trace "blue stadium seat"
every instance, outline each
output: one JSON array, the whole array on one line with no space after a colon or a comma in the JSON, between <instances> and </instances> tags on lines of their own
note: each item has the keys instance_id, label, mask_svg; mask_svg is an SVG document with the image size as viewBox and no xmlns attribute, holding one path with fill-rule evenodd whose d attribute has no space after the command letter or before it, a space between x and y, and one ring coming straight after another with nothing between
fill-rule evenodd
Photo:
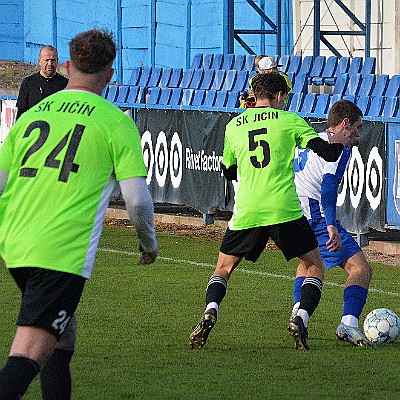
<instances>
[{"instance_id":1,"label":"blue stadium seat","mask_svg":"<svg viewBox=\"0 0 400 400\"><path fill-rule=\"evenodd\" d=\"M351 102L355 103L356 99L356 96L353 94L346 94L348 95L344 95L343 98L345 100L351 101Z\"/></svg>"},{"instance_id":2,"label":"blue stadium seat","mask_svg":"<svg viewBox=\"0 0 400 400\"><path fill-rule=\"evenodd\" d=\"M201 68L206 69L210 69L211 67L214 56L214 54L208 53L207 53L203 55L203 61L201 67Z\"/></svg>"},{"instance_id":3,"label":"blue stadium seat","mask_svg":"<svg viewBox=\"0 0 400 400\"><path fill-rule=\"evenodd\" d=\"M341 96L344 95L349 79L349 75L347 74L342 74L336 78L336 81L334 86L332 92L333 95L338 94Z\"/></svg>"},{"instance_id":4,"label":"blue stadium seat","mask_svg":"<svg viewBox=\"0 0 400 400\"><path fill-rule=\"evenodd\" d=\"M108 85L106 85L103 90L102 93L102 97L105 98L107 97L108 89Z\"/></svg>"},{"instance_id":5,"label":"blue stadium seat","mask_svg":"<svg viewBox=\"0 0 400 400\"><path fill-rule=\"evenodd\" d=\"M126 102L128 106L131 106L137 102L137 100L139 92L140 87L138 86L130 86L129 92L127 98L126 97Z\"/></svg>"},{"instance_id":6,"label":"blue stadium seat","mask_svg":"<svg viewBox=\"0 0 400 400\"><path fill-rule=\"evenodd\" d=\"M384 104L382 112L382 117L388 118L393 117L395 116L399 107L399 98L397 97L387 97L384 102Z\"/></svg>"},{"instance_id":7,"label":"blue stadium seat","mask_svg":"<svg viewBox=\"0 0 400 400\"><path fill-rule=\"evenodd\" d=\"M305 56L302 61L300 65L300 67L297 73L297 75L305 74L309 74L312 68L313 62L313 57L311 56Z\"/></svg>"},{"instance_id":8,"label":"blue stadium seat","mask_svg":"<svg viewBox=\"0 0 400 400\"><path fill-rule=\"evenodd\" d=\"M310 116L312 116L315 118L325 118L326 116L330 98L330 94L325 93L317 95L317 97L314 109L310 114Z\"/></svg>"},{"instance_id":9,"label":"blue stadium seat","mask_svg":"<svg viewBox=\"0 0 400 400\"><path fill-rule=\"evenodd\" d=\"M205 90L198 89L200 90L195 90L191 104L191 108L197 108L203 104L205 98L206 92Z\"/></svg>"},{"instance_id":10,"label":"blue stadium seat","mask_svg":"<svg viewBox=\"0 0 400 400\"><path fill-rule=\"evenodd\" d=\"M205 69L204 72L203 79L200 86L200 89L205 90L209 90L211 87L212 83L214 79L215 74L215 70L211 69Z\"/></svg>"},{"instance_id":11,"label":"blue stadium seat","mask_svg":"<svg viewBox=\"0 0 400 400\"><path fill-rule=\"evenodd\" d=\"M217 91L213 90L208 90L206 93L202 106L199 107L200 110L207 109L211 109L214 105L214 104L216 97Z\"/></svg>"},{"instance_id":12,"label":"blue stadium seat","mask_svg":"<svg viewBox=\"0 0 400 400\"><path fill-rule=\"evenodd\" d=\"M381 116L384 103L384 97L382 96L377 96L372 98L368 112L367 111L366 116L376 117Z\"/></svg>"},{"instance_id":13,"label":"blue stadium seat","mask_svg":"<svg viewBox=\"0 0 400 400\"><path fill-rule=\"evenodd\" d=\"M376 81L375 75L371 74L364 74L366 75L362 75L362 78L360 87L358 92L358 96L370 96L372 92L375 85L375 81Z\"/></svg>"},{"instance_id":14,"label":"blue stadium seat","mask_svg":"<svg viewBox=\"0 0 400 400\"><path fill-rule=\"evenodd\" d=\"M128 85L133 86L137 86L139 81L140 76L142 71L142 68L140 67L136 67L132 69L128 84Z\"/></svg>"},{"instance_id":15,"label":"blue stadium seat","mask_svg":"<svg viewBox=\"0 0 400 400\"><path fill-rule=\"evenodd\" d=\"M234 63L232 69L239 71L243 70L244 69L245 59L245 55L243 54L238 54L234 56L236 57L235 58Z\"/></svg>"},{"instance_id":16,"label":"blue stadium seat","mask_svg":"<svg viewBox=\"0 0 400 400\"><path fill-rule=\"evenodd\" d=\"M130 87L127 85L120 85L119 87L118 94L115 100L115 105L121 107L125 105L126 106L127 97L129 92Z\"/></svg>"},{"instance_id":17,"label":"blue stadium seat","mask_svg":"<svg viewBox=\"0 0 400 400\"><path fill-rule=\"evenodd\" d=\"M290 56L286 55L282 55L279 60L279 64L283 66L278 68L280 71L287 72L289 66Z\"/></svg>"},{"instance_id":18,"label":"blue stadium seat","mask_svg":"<svg viewBox=\"0 0 400 400\"><path fill-rule=\"evenodd\" d=\"M172 92L173 88L161 88L161 93L158 100L158 104L161 106L166 106L170 103L169 102Z\"/></svg>"},{"instance_id":19,"label":"blue stadium seat","mask_svg":"<svg viewBox=\"0 0 400 400\"><path fill-rule=\"evenodd\" d=\"M288 111L294 112L298 112L301 108L303 100L304 94L301 92L294 92L296 93L292 93L292 94L289 106L288 107Z\"/></svg>"},{"instance_id":20,"label":"blue stadium seat","mask_svg":"<svg viewBox=\"0 0 400 400\"><path fill-rule=\"evenodd\" d=\"M159 100L161 92L161 88L159 87L152 87L148 89L148 93L149 95L146 103L146 107L153 106L159 103Z\"/></svg>"},{"instance_id":21,"label":"blue stadium seat","mask_svg":"<svg viewBox=\"0 0 400 400\"><path fill-rule=\"evenodd\" d=\"M293 55L294 56L290 56L289 63L289 65L286 71L286 72L288 75L292 73L295 75L298 73L302 60L301 61L301 56Z\"/></svg>"},{"instance_id":22,"label":"blue stadium seat","mask_svg":"<svg viewBox=\"0 0 400 400\"><path fill-rule=\"evenodd\" d=\"M249 71L255 70L254 69L254 64L255 56L250 54L247 54L245 58L244 70L245 69Z\"/></svg>"},{"instance_id":23,"label":"blue stadium seat","mask_svg":"<svg viewBox=\"0 0 400 400\"><path fill-rule=\"evenodd\" d=\"M153 67L151 70L151 72L150 77L146 86L150 87L154 87L158 86L159 82L161 77L162 69L158 67Z\"/></svg>"},{"instance_id":24,"label":"blue stadium seat","mask_svg":"<svg viewBox=\"0 0 400 400\"><path fill-rule=\"evenodd\" d=\"M325 78L325 84L330 86L334 86L336 82L338 76L348 73L348 71L350 63L350 58L348 57L340 57L338 60L337 66L335 71L333 77L329 78Z\"/></svg>"},{"instance_id":25,"label":"blue stadium seat","mask_svg":"<svg viewBox=\"0 0 400 400\"><path fill-rule=\"evenodd\" d=\"M363 61L363 58L361 57L354 57L351 61L349 66L348 73L350 75L357 74L355 73L360 73Z\"/></svg>"},{"instance_id":26,"label":"blue stadium seat","mask_svg":"<svg viewBox=\"0 0 400 400\"><path fill-rule=\"evenodd\" d=\"M316 99L316 93L307 93L305 96L302 104L299 111L298 110L299 115L304 116L305 116L313 111L315 105Z\"/></svg>"},{"instance_id":27,"label":"blue stadium seat","mask_svg":"<svg viewBox=\"0 0 400 400\"><path fill-rule=\"evenodd\" d=\"M214 79L212 84L211 89L216 90L221 90L222 86L224 83L226 72L227 71L221 70L217 70L215 74Z\"/></svg>"},{"instance_id":28,"label":"blue stadium seat","mask_svg":"<svg viewBox=\"0 0 400 400\"><path fill-rule=\"evenodd\" d=\"M239 97L239 92L235 91L228 91L226 106L228 109L232 109L239 108L240 104Z\"/></svg>"},{"instance_id":29,"label":"blue stadium seat","mask_svg":"<svg viewBox=\"0 0 400 400\"><path fill-rule=\"evenodd\" d=\"M190 109L194 95L195 90L190 88L186 89L184 89L183 92L181 100L181 109Z\"/></svg>"},{"instance_id":30,"label":"blue stadium seat","mask_svg":"<svg viewBox=\"0 0 400 400\"><path fill-rule=\"evenodd\" d=\"M188 87L189 88L195 89L199 89L201 85L203 78L205 69L196 69L193 74L192 79Z\"/></svg>"},{"instance_id":31,"label":"blue stadium seat","mask_svg":"<svg viewBox=\"0 0 400 400\"><path fill-rule=\"evenodd\" d=\"M182 97L183 93L183 89L180 87L178 88L172 88L172 92L168 103L168 107L166 108L179 108L179 107L181 104Z\"/></svg>"},{"instance_id":32,"label":"blue stadium seat","mask_svg":"<svg viewBox=\"0 0 400 400\"><path fill-rule=\"evenodd\" d=\"M163 68L160 80L158 86L163 87L168 87L172 72L172 68Z\"/></svg>"},{"instance_id":33,"label":"blue stadium seat","mask_svg":"<svg viewBox=\"0 0 400 400\"><path fill-rule=\"evenodd\" d=\"M236 70L230 70L226 72L226 74L223 86L222 85L222 90L229 90L227 91L233 90L234 85L236 80L237 72Z\"/></svg>"},{"instance_id":34,"label":"blue stadium seat","mask_svg":"<svg viewBox=\"0 0 400 400\"><path fill-rule=\"evenodd\" d=\"M368 95L361 95L363 96L359 96L356 100L356 104L360 109L363 113L364 117L368 113L371 101L371 97Z\"/></svg>"},{"instance_id":35,"label":"blue stadium seat","mask_svg":"<svg viewBox=\"0 0 400 400\"><path fill-rule=\"evenodd\" d=\"M221 69L224 57L225 56L221 53L217 53L219 54L214 54L213 61L212 59L211 67L209 68L217 70Z\"/></svg>"},{"instance_id":36,"label":"blue stadium seat","mask_svg":"<svg viewBox=\"0 0 400 400\"><path fill-rule=\"evenodd\" d=\"M182 79L179 86L181 88L185 88L183 89L189 88L191 82L194 74L195 69L186 69L183 71L182 78Z\"/></svg>"},{"instance_id":37,"label":"blue stadium seat","mask_svg":"<svg viewBox=\"0 0 400 400\"><path fill-rule=\"evenodd\" d=\"M215 109L216 108L224 108L226 105L227 100L228 92L223 90L218 90L217 93L214 104Z\"/></svg>"},{"instance_id":38,"label":"blue stadium seat","mask_svg":"<svg viewBox=\"0 0 400 400\"><path fill-rule=\"evenodd\" d=\"M312 67L309 74L309 80L308 80L311 85L312 82L312 78L321 76L321 74L325 65L325 56L317 56L314 60Z\"/></svg>"},{"instance_id":39,"label":"blue stadium seat","mask_svg":"<svg viewBox=\"0 0 400 400\"><path fill-rule=\"evenodd\" d=\"M224 57L223 63L221 67L221 69L226 70L231 70L234 62L234 54L225 54Z\"/></svg>"},{"instance_id":40,"label":"blue stadium seat","mask_svg":"<svg viewBox=\"0 0 400 400\"><path fill-rule=\"evenodd\" d=\"M315 84L316 85L321 85L325 83L325 79L328 78L332 78L334 75L335 71L337 67L338 59L336 56L329 56L320 75L316 76L311 76L311 83Z\"/></svg>"},{"instance_id":41,"label":"blue stadium seat","mask_svg":"<svg viewBox=\"0 0 400 400\"><path fill-rule=\"evenodd\" d=\"M361 69L361 73L362 75L375 74L376 66L376 58L374 57L366 57L364 61L364 63Z\"/></svg>"},{"instance_id":42,"label":"blue stadium seat","mask_svg":"<svg viewBox=\"0 0 400 400\"><path fill-rule=\"evenodd\" d=\"M107 94L106 99L111 102L114 103L118 95L119 87L119 85L108 85L108 90Z\"/></svg>"},{"instance_id":43,"label":"blue stadium seat","mask_svg":"<svg viewBox=\"0 0 400 400\"><path fill-rule=\"evenodd\" d=\"M387 97L395 97L400 95L400 75L393 75L390 79L388 85L384 94Z\"/></svg>"},{"instance_id":44,"label":"blue stadium seat","mask_svg":"<svg viewBox=\"0 0 400 400\"><path fill-rule=\"evenodd\" d=\"M143 67L142 70L141 74L138 81L137 85L134 86L137 86L146 87L150 78L151 72L151 67Z\"/></svg>"},{"instance_id":45,"label":"blue stadium seat","mask_svg":"<svg viewBox=\"0 0 400 400\"><path fill-rule=\"evenodd\" d=\"M190 66L190 68L194 69L198 69L202 67L203 58L203 54L202 53L198 53L193 56L192 62Z\"/></svg>"},{"instance_id":46,"label":"blue stadium seat","mask_svg":"<svg viewBox=\"0 0 400 400\"><path fill-rule=\"evenodd\" d=\"M235 82L233 87L232 90L242 92L247 88L248 84L248 79L249 74L248 71L242 70L244 71L237 71L237 74Z\"/></svg>"},{"instance_id":47,"label":"blue stadium seat","mask_svg":"<svg viewBox=\"0 0 400 400\"><path fill-rule=\"evenodd\" d=\"M334 94L330 96L330 99L328 109L328 113L329 111L333 104L334 104L338 101L342 99L342 95L340 94Z\"/></svg>"},{"instance_id":48,"label":"blue stadium seat","mask_svg":"<svg viewBox=\"0 0 400 400\"><path fill-rule=\"evenodd\" d=\"M363 76L359 73L351 75L349 75L349 79L348 82L344 95L354 95L354 96L358 95L359 90L360 88L362 77Z\"/></svg>"},{"instance_id":49,"label":"blue stadium seat","mask_svg":"<svg viewBox=\"0 0 400 400\"><path fill-rule=\"evenodd\" d=\"M292 92L295 93L302 93L306 94L308 91L308 76L306 73L302 73L297 75L295 81L293 85Z\"/></svg>"},{"instance_id":50,"label":"blue stadium seat","mask_svg":"<svg viewBox=\"0 0 400 400\"><path fill-rule=\"evenodd\" d=\"M175 88L179 87L181 80L182 80L183 72L182 68L173 68L172 70L170 79L168 83L168 87Z\"/></svg>"},{"instance_id":51,"label":"blue stadium seat","mask_svg":"<svg viewBox=\"0 0 400 400\"><path fill-rule=\"evenodd\" d=\"M375 85L371 94L372 97L381 96L383 96L385 92L388 85L389 80L389 76L386 74L382 74L378 76L377 76Z\"/></svg>"}]
</instances>

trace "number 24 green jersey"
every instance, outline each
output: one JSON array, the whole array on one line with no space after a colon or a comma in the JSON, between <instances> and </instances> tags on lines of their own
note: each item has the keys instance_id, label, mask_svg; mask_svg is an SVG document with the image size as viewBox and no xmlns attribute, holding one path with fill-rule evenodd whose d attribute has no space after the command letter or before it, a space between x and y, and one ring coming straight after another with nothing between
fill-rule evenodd
<instances>
[{"instance_id":1,"label":"number 24 green jersey","mask_svg":"<svg viewBox=\"0 0 400 400\"><path fill-rule=\"evenodd\" d=\"M90 278L104 217L110 196L117 181L135 177L145 177L147 173L143 160L139 133L132 119L102 97L89 92L64 90L46 98L21 116L11 130L0 151L0 169L7 171L9 176L5 190L0 199L0 253L9 268L32 266L72 273Z\"/></svg>"}]
</instances>

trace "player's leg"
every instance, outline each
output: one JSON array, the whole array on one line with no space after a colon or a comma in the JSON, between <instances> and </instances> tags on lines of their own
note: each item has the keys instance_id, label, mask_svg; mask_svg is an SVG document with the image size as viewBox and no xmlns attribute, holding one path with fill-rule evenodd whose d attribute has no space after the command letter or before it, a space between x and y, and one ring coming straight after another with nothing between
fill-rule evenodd
<instances>
[{"instance_id":1,"label":"player's leg","mask_svg":"<svg viewBox=\"0 0 400 400\"><path fill-rule=\"evenodd\" d=\"M216 268L207 285L206 296L206 308L202 316L190 335L189 340L189 344L191 348L201 349L205 344L209 334L217 322L219 306L226 294L227 283L232 272L241 261L241 257L225 254L220 251Z\"/></svg>"},{"instance_id":2,"label":"player's leg","mask_svg":"<svg viewBox=\"0 0 400 400\"><path fill-rule=\"evenodd\" d=\"M293 320L297 314L300 305L301 295L301 288L306 277L307 271L304 266L300 263L297 268L296 272L296 276L293 288L293 305L290 320Z\"/></svg>"},{"instance_id":3,"label":"player's leg","mask_svg":"<svg viewBox=\"0 0 400 400\"><path fill-rule=\"evenodd\" d=\"M62 400L69 400L71 397L71 388L72 384L71 380L70 363L75 348L77 333L77 322L75 314L74 314L68 326L58 342L56 343L55 348L45 367L40 371L40 376L42 395L43 400L51 400L55 399Z\"/></svg>"},{"instance_id":4,"label":"player's leg","mask_svg":"<svg viewBox=\"0 0 400 400\"><path fill-rule=\"evenodd\" d=\"M30 326L18 326L16 332L6 364L0 372L0 400L18 400L23 396L30 384L39 372L44 366L51 355L57 340L54 335L44 329Z\"/></svg>"},{"instance_id":5,"label":"player's leg","mask_svg":"<svg viewBox=\"0 0 400 400\"><path fill-rule=\"evenodd\" d=\"M367 299L369 286L372 276L372 269L367 260L363 252L360 250L342 263L340 265L348 274L345 285L343 297L344 301L341 322L337 328L336 335L339 340L350 342L351 344L362 347L374 345L365 337L363 332L359 328L359 319Z\"/></svg>"},{"instance_id":6,"label":"player's leg","mask_svg":"<svg viewBox=\"0 0 400 400\"><path fill-rule=\"evenodd\" d=\"M21 399L34 377L44 368L52 354L56 344L66 330L78 304L84 285L85 279L77 275L37 268L28 267L11 269L9 270L22 292L22 301L17 323L17 331L10 352L10 356L5 367L0 373L0 400Z\"/></svg>"},{"instance_id":7,"label":"player's leg","mask_svg":"<svg viewBox=\"0 0 400 400\"><path fill-rule=\"evenodd\" d=\"M227 283L233 271L244 257L248 260L255 262L265 248L268 238L268 230L264 227L259 227L238 231L232 231L228 228L221 243L217 264L214 272L207 285L206 296L206 308L199 322L194 328L189 337L189 343L190 347L199 349L203 347L211 330L217 322L219 307L226 293Z\"/></svg>"},{"instance_id":8,"label":"player's leg","mask_svg":"<svg viewBox=\"0 0 400 400\"><path fill-rule=\"evenodd\" d=\"M296 349L308 349L307 337L308 335L307 330L308 320L314 311L318 304L321 296L322 284L324 273L324 267L318 249L318 243L312 230L306 218L302 217L298 219L270 227L271 237L280 249L287 260L298 257L302 266L306 272L306 277L301 287L301 298L298 312L293 321L290 321L288 329L290 334L295 340L295 345Z\"/></svg>"}]
</instances>

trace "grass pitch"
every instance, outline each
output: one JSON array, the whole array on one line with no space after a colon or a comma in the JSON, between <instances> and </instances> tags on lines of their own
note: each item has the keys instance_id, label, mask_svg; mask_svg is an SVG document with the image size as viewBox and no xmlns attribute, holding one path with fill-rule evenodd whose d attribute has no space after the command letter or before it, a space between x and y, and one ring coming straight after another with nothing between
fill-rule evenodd
<instances>
[{"instance_id":1,"label":"grass pitch","mask_svg":"<svg viewBox=\"0 0 400 400\"><path fill-rule=\"evenodd\" d=\"M309 334L310 352L294 351L294 341L285 330L291 310L293 277L297 261L287 263L279 251L266 250L257 263L242 262L229 281L227 294L220 308L219 319L203 350L191 350L188 345L188 335L204 310L205 288L218 254L219 242L164 234L159 234L160 258L151 266L138 265L137 243L133 230L125 227L105 227L97 257L93 278L87 283L82 300L77 312L79 327L78 344L72 364L74 400L171 399L241 399L398 399L400 390L400 339L394 345L382 345L377 350L352 347L335 339L335 330L341 316L344 274L339 268L327 272L320 306L310 321ZM400 268L373 263L374 275L369 296L361 320L374 308L386 307L400 314ZM0 267L2 294L0 320L0 349L4 363L12 340L20 295L5 268ZM23 399L36 400L41 397L37 378Z\"/></svg>"}]
</instances>

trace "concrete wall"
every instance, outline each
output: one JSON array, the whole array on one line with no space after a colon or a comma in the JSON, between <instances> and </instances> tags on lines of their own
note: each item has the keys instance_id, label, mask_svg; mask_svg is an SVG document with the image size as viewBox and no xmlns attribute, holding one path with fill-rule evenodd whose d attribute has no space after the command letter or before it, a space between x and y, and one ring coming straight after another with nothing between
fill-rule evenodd
<instances>
[{"instance_id":1,"label":"concrete wall","mask_svg":"<svg viewBox=\"0 0 400 400\"><path fill-rule=\"evenodd\" d=\"M115 66L116 70L115 80L121 83L127 83L132 69L137 66L189 67L194 53L220 53L227 52L227 0L56 0L42 0L38 2L27 0L2 0L0 7L0 59L23 61L36 64L40 47L47 44L51 44L58 48L60 62L64 62L68 57L68 42L78 32L95 27L106 28L114 33L119 50ZM287 54L293 49L291 0L256 0L254 2L263 9L271 20L276 21L276 5L278 1L282 4L282 32L283 54ZM235 0L235 29L263 29L265 25L259 16L246 0ZM276 35L244 35L243 38L255 53L263 53L276 54ZM234 53L247 53L236 41Z\"/></svg>"},{"instance_id":2,"label":"concrete wall","mask_svg":"<svg viewBox=\"0 0 400 400\"><path fill-rule=\"evenodd\" d=\"M370 55L377 58L377 74L400 74L400 54L399 50L400 40L400 0L371 0L371 50ZM313 0L294 0L294 19L295 23L294 34L296 45L296 54L313 55ZM321 10L321 30L360 30L333 0L320 2ZM361 36L329 36L328 40L344 56L364 56L365 38ZM365 0L343 0L342 2L352 11L361 22L365 24ZM322 42L320 54L329 56L333 54Z\"/></svg>"}]
</instances>

